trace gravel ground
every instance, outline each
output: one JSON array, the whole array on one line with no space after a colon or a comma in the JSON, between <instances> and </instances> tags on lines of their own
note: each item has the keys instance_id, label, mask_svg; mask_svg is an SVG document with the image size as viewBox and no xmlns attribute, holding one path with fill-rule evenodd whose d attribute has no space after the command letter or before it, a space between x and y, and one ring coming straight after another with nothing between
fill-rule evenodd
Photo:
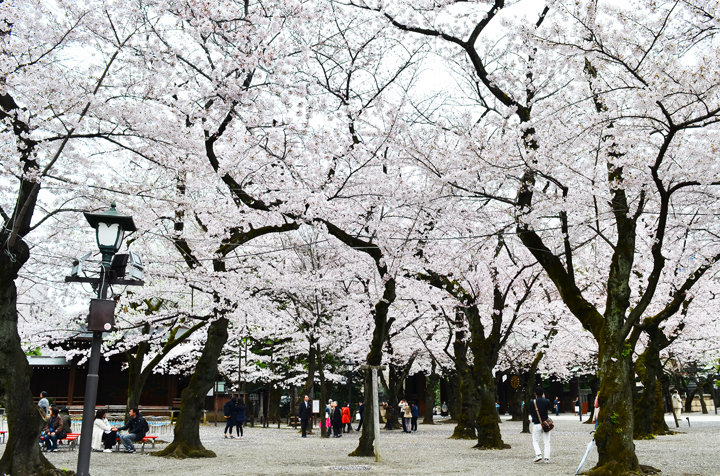
<instances>
[{"instance_id":1,"label":"gravel ground","mask_svg":"<svg viewBox=\"0 0 720 476\"><path fill-rule=\"evenodd\" d=\"M374 474L410 476L419 475L473 474L495 476L525 475L542 476L574 474L590 439L591 425L582 425L573 416L555 417L556 426L551 435L552 456L550 464L532 464L533 453L530 435L520 433L522 423L505 421L501 425L504 441L512 446L511 450L485 451L472 449L473 442L448 439L453 430L453 424L419 425L419 432L407 435L399 431L381 431L382 462L376 463L373 458L352 458L347 456L357 445L358 433L352 433L341 438L321 439L318 431L304 440L291 428L246 428L244 440L222 439L222 427L210 425L201 427L201 436L205 447L217 453L218 458L197 460L176 460L151 457L147 454L92 453L91 472L94 476L188 475L217 476L245 474L260 475ZM691 428L684 422L677 435L659 437L655 440L635 442L640 462L661 469L663 476L720 476L720 459L717 454L720 443L720 416L691 416ZM77 452L62 451L47 456L59 468L76 469ZM585 472L597 462L597 452L593 449L584 468ZM170 440L170 434L160 437Z\"/></svg>"}]
</instances>

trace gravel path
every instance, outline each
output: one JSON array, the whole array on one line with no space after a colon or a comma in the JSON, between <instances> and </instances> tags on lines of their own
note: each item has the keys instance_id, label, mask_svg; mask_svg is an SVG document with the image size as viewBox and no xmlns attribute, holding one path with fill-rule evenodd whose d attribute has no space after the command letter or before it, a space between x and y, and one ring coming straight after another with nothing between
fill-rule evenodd
<instances>
[{"instance_id":1,"label":"gravel path","mask_svg":"<svg viewBox=\"0 0 720 476\"><path fill-rule=\"evenodd\" d=\"M397 431L381 431L382 462L376 463L373 458L352 458L347 456L357 445L358 433L352 433L341 438L321 439L318 431L304 440L290 428L247 428L244 440L222 439L222 427L201 426L201 435L206 448L216 451L218 458L197 460L176 460L151 457L147 454L93 453L91 463L92 476L146 476L151 475L176 476L183 475L216 476L248 474L257 475L377 474L402 476L469 474L494 476L527 475L540 476L573 475L590 439L591 425L581 425L573 416L555 417L556 427L551 436L552 458L551 464L532 464L533 453L530 435L520 433L521 423L505 421L501 425L504 441L512 446L511 450L485 451L472 449L473 442L447 439L453 428L453 424L419 425L419 432L410 435ZM662 469L662 476L720 476L720 416L691 416L691 429L685 421L678 435L660 437L654 440L635 442L640 462ZM61 452L47 455L58 468L76 469L77 452ZM585 472L597 462L597 452L593 449L585 466Z\"/></svg>"}]
</instances>

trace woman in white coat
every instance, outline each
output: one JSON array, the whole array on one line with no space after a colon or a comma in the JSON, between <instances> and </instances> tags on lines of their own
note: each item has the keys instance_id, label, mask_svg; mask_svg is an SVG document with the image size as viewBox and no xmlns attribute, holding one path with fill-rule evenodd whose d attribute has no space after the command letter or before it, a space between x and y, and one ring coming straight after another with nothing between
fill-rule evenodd
<instances>
[{"instance_id":1,"label":"woman in white coat","mask_svg":"<svg viewBox=\"0 0 720 476\"><path fill-rule=\"evenodd\" d=\"M112 428L107 419L105 410L97 410L94 422L92 438L92 446L93 450L98 451L111 452L113 444L115 443L115 433L110 429ZM112 442L111 444L109 436L112 434Z\"/></svg>"}]
</instances>

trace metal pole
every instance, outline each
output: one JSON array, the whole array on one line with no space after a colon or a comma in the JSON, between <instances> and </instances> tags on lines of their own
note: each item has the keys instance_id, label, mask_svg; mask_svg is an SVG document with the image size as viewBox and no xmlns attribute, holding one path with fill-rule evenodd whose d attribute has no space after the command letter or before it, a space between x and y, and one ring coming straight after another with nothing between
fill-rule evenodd
<instances>
[{"instance_id":1,"label":"metal pole","mask_svg":"<svg viewBox=\"0 0 720 476\"><path fill-rule=\"evenodd\" d=\"M98 374L102 340L102 332L93 332L91 352L88 367L88 372L86 380L86 385L83 408L83 416L79 449L77 469L76 476L90 476L89 468L92 446L92 435L94 423L94 416L99 378ZM102 258L100 281L98 289L98 299L107 299L107 292L108 288L107 277L113 254L103 253Z\"/></svg>"}]
</instances>

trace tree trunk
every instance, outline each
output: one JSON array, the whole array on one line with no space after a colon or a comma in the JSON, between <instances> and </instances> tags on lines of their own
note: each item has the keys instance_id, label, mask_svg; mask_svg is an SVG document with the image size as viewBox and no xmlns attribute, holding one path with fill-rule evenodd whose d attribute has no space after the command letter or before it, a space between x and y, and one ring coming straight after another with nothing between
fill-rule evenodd
<instances>
[{"instance_id":1,"label":"tree trunk","mask_svg":"<svg viewBox=\"0 0 720 476\"><path fill-rule=\"evenodd\" d=\"M530 420L529 416L531 411L534 411L534 406L530 409L530 400L535 397L536 379L538 366L544 355L544 352L539 351L532 363L528 373L527 384L525 391L525 404L522 411L523 415L523 426L522 433L530 433Z\"/></svg>"},{"instance_id":2,"label":"tree trunk","mask_svg":"<svg viewBox=\"0 0 720 476\"><path fill-rule=\"evenodd\" d=\"M174 434L173 442L163 450L153 454L159 456L167 456L179 458L196 457L216 457L215 453L205 449L200 440L199 428L205 397L217 378L218 370L217 366L219 357L228 337L228 327L229 321L224 317L210 323L206 342L188 386L181 392L181 408Z\"/></svg>"},{"instance_id":3,"label":"tree trunk","mask_svg":"<svg viewBox=\"0 0 720 476\"><path fill-rule=\"evenodd\" d=\"M268 425L271 423L279 423L280 421L279 407L281 395L281 389L276 387L275 383L271 383L270 386L272 390L268 397Z\"/></svg>"},{"instance_id":4,"label":"tree trunk","mask_svg":"<svg viewBox=\"0 0 720 476\"><path fill-rule=\"evenodd\" d=\"M380 410L375 407L372 395L373 390L372 385L372 372L369 368L364 371L364 406L365 406L362 432L360 437L358 447L348 456L375 456L374 449L374 438L376 415Z\"/></svg>"},{"instance_id":5,"label":"tree trunk","mask_svg":"<svg viewBox=\"0 0 720 476\"><path fill-rule=\"evenodd\" d=\"M447 382L447 393L448 401L447 399L448 411L451 421L457 421L458 416L460 396L459 395L459 378L456 373L449 375Z\"/></svg>"},{"instance_id":6,"label":"tree trunk","mask_svg":"<svg viewBox=\"0 0 720 476\"><path fill-rule=\"evenodd\" d=\"M497 449L510 448L503 442L499 427L499 417L496 405L496 398L494 380L492 374L492 369L483 361L474 360L474 377L476 392L479 401L478 402L476 422L478 443L473 447L481 449Z\"/></svg>"},{"instance_id":7,"label":"tree trunk","mask_svg":"<svg viewBox=\"0 0 720 476\"><path fill-rule=\"evenodd\" d=\"M325 411L325 402L327 401L325 373L324 372L322 355L318 346L316 350L320 383L320 399L319 397L320 405L319 411L320 427L321 437L325 437L329 435L327 433Z\"/></svg>"},{"instance_id":8,"label":"tree trunk","mask_svg":"<svg viewBox=\"0 0 720 476\"><path fill-rule=\"evenodd\" d=\"M24 252L24 259L16 254L16 262L12 263L4 256L0 276L0 381L3 391L2 395L7 412L9 432L3 455L0 461L0 474L16 476L35 475L62 475L62 471L56 469L41 453L38 443L44 420L33 401L30 384L32 370L22 349L17 327L17 313L16 309L17 293L14 281L20 268L29 257L29 252L26 246L21 246Z\"/></svg>"},{"instance_id":9,"label":"tree trunk","mask_svg":"<svg viewBox=\"0 0 720 476\"><path fill-rule=\"evenodd\" d=\"M439 376L435 372L435 364L433 361L432 367L432 371L430 375L426 376L425 397L425 407L424 418L422 424L434 424L433 417L433 410L435 405L436 397L435 387L439 381Z\"/></svg>"},{"instance_id":10,"label":"tree trunk","mask_svg":"<svg viewBox=\"0 0 720 476\"><path fill-rule=\"evenodd\" d=\"M614 338L609 334L599 340L599 366L601 381L599 393L599 402L600 406L599 421L595 434L599 457L597 466L590 471L590 476L619 476L634 472L642 472L636 455L633 437L634 427L632 390L634 383L630 354L625 347L625 340Z\"/></svg>"},{"instance_id":11,"label":"tree trunk","mask_svg":"<svg viewBox=\"0 0 720 476\"><path fill-rule=\"evenodd\" d=\"M651 338L645 350L637 359L634 366L636 372L644 386L634 403L634 429L633 438L638 439L649 439L657 435L664 435L669 431L664 418L664 402L662 394L662 385L659 378L662 373L662 364L660 360L658 347Z\"/></svg>"},{"instance_id":12,"label":"tree trunk","mask_svg":"<svg viewBox=\"0 0 720 476\"><path fill-rule=\"evenodd\" d=\"M526 376L520 377L518 374L518 377L521 381L513 396L512 401L511 416L511 421L524 421L523 402L526 401L526 391L527 389ZM524 427L523 430L524 433Z\"/></svg>"},{"instance_id":13,"label":"tree trunk","mask_svg":"<svg viewBox=\"0 0 720 476\"><path fill-rule=\"evenodd\" d=\"M478 414L478 396L472 374L472 370L467 361L467 343L464 339L464 333L458 332L456 334L461 334L461 339L456 338L453 344L455 359L455 365L459 383L458 391L459 401L456 418L457 423L453 432L450 438L457 439L473 439L477 438L476 427L476 418ZM481 363L475 362L476 367Z\"/></svg>"}]
</instances>

